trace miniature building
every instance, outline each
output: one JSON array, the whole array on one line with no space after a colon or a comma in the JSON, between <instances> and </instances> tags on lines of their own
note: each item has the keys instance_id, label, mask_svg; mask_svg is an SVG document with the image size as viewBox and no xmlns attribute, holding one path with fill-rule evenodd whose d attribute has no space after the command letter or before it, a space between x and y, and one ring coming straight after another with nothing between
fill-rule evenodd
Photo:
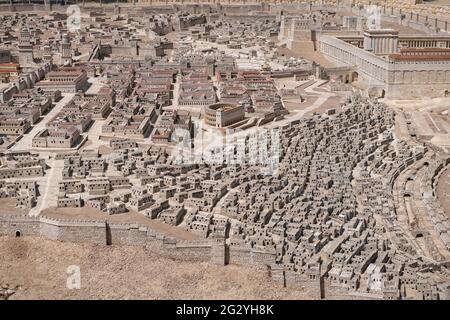
<instances>
[{"instance_id":1,"label":"miniature building","mask_svg":"<svg viewBox=\"0 0 450 320\"><path fill-rule=\"evenodd\" d=\"M390 26L401 25L400 29L368 29L360 8L338 1L339 7L320 3L220 5L194 4L146 6L84 7L80 29L65 36L67 16L57 10L41 16L39 4L34 4L32 13L20 6L12 15L5 10L0 17L0 75L5 83L0 84L0 199L13 202L21 215L0 214L0 235L33 235L64 241L151 246L178 258L243 265L269 273L282 287L302 289L306 295L319 299L450 299L450 278L445 266L450 258L450 221L442 204L448 194L439 188L448 184L447 106L439 105L440 100L409 108L388 106L374 96L391 98L448 96L450 37L437 29L447 26L432 19L426 26L409 14L383 13ZM188 154L199 147L195 138L205 130L197 124L202 115L207 125L243 135L212 146L211 154ZM62 218L73 210L83 221ZM57 213L45 218L41 208L53 208ZM421 28L421 35L404 35L411 28ZM438 132L441 143L438 148L430 132ZM86 221L83 215L96 217L94 221ZM434 129L420 131L425 124ZM178 145L185 147L187 155L179 150ZM279 43L270 39L278 35Z\"/></svg>"},{"instance_id":2,"label":"miniature building","mask_svg":"<svg viewBox=\"0 0 450 320\"><path fill-rule=\"evenodd\" d=\"M72 54L71 45L68 38L67 34L65 34L62 39L61 46L61 65L66 66L70 66L72 63Z\"/></svg>"},{"instance_id":3,"label":"miniature building","mask_svg":"<svg viewBox=\"0 0 450 320\"><path fill-rule=\"evenodd\" d=\"M25 66L29 66L34 64L33 47L30 41L31 40L30 35L28 28L25 27L20 30L19 52L19 61L20 65Z\"/></svg>"},{"instance_id":4,"label":"miniature building","mask_svg":"<svg viewBox=\"0 0 450 320\"><path fill-rule=\"evenodd\" d=\"M80 91L85 91L87 87L87 75L85 71L75 67L63 67L56 71L53 71L47 74L47 79L38 83L37 87L42 89L45 92L53 92L57 90L67 93L74 93Z\"/></svg>"},{"instance_id":5,"label":"miniature building","mask_svg":"<svg viewBox=\"0 0 450 320\"><path fill-rule=\"evenodd\" d=\"M216 127L225 127L240 121L244 119L245 112L243 106L236 106L231 104L218 103L205 107L205 121L208 125Z\"/></svg>"},{"instance_id":6,"label":"miniature building","mask_svg":"<svg viewBox=\"0 0 450 320\"><path fill-rule=\"evenodd\" d=\"M398 31L390 29L383 29L381 30L368 30L364 32L364 50L369 51L375 54L380 55L385 55L389 54L396 53L398 49Z\"/></svg>"},{"instance_id":7,"label":"miniature building","mask_svg":"<svg viewBox=\"0 0 450 320\"><path fill-rule=\"evenodd\" d=\"M52 130L44 129L37 133L32 142L32 146L36 148L72 148L76 143L80 137L80 133L78 129L73 126L65 130Z\"/></svg>"}]
</instances>

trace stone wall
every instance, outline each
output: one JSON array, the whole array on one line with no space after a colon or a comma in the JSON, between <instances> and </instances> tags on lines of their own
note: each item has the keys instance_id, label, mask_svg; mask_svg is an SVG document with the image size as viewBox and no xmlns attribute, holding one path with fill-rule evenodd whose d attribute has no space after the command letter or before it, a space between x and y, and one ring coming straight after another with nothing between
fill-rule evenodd
<instances>
[{"instance_id":1,"label":"stone wall","mask_svg":"<svg viewBox=\"0 0 450 320\"><path fill-rule=\"evenodd\" d=\"M310 279L306 274L302 274L291 271L285 271L284 274L284 280L286 288L294 288L303 290L310 296L314 298L319 299L326 297L326 294L323 285L324 280L322 276L320 279Z\"/></svg>"},{"instance_id":2,"label":"stone wall","mask_svg":"<svg viewBox=\"0 0 450 320\"><path fill-rule=\"evenodd\" d=\"M151 231L144 227L141 227L137 224L108 224L105 226L106 238L106 244L131 245L145 245L149 237L157 237Z\"/></svg>"},{"instance_id":3,"label":"stone wall","mask_svg":"<svg viewBox=\"0 0 450 320\"><path fill-rule=\"evenodd\" d=\"M106 222L98 221L82 221L60 220L44 217L40 217L40 235L53 240L72 242L85 242L99 244L107 244L106 229Z\"/></svg>"},{"instance_id":4,"label":"stone wall","mask_svg":"<svg viewBox=\"0 0 450 320\"><path fill-rule=\"evenodd\" d=\"M109 223L105 221L67 220L51 218L43 216L37 217L4 214L0 216L0 235L17 236L39 236L57 241L64 241L78 243L92 243L104 245L140 245L163 253L174 258L199 261L207 261L217 264L226 264L231 263L265 269L275 261L275 253L247 247L239 247L233 246L229 248L224 239L219 238L184 241L168 237L145 226L137 224L121 224Z\"/></svg>"},{"instance_id":5,"label":"stone wall","mask_svg":"<svg viewBox=\"0 0 450 320\"><path fill-rule=\"evenodd\" d=\"M185 260L206 261L211 261L212 255L212 246L211 241L207 240L199 241L178 241L175 246L175 250L171 251L170 254L172 257L181 259ZM222 257L222 263L217 260L214 262L219 264L224 264L224 259Z\"/></svg>"},{"instance_id":6,"label":"stone wall","mask_svg":"<svg viewBox=\"0 0 450 320\"><path fill-rule=\"evenodd\" d=\"M218 238L198 240L180 240L174 239L141 225L135 224L111 224L104 221L91 221L63 220L41 216L37 217L4 214L0 216L0 236L6 235L15 237L22 236L39 236L53 240L78 243L82 242L103 245L140 245L172 258L190 261L204 261L222 265L228 263L256 268L265 271L269 271L274 280L284 287L300 289L314 298L341 299L354 298L352 299L383 298L377 295L343 291L332 288L323 276L313 279L306 274L287 270L275 264L276 253L239 245L230 246L225 243L225 239Z\"/></svg>"},{"instance_id":7,"label":"stone wall","mask_svg":"<svg viewBox=\"0 0 450 320\"><path fill-rule=\"evenodd\" d=\"M285 271L273 265L271 271L273 277L281 284L288 288L300 289L313 298L318 299L348 300L349 299L361 300L370 299L383 299L383 293L372 293L348 290L341 288L332 287L330 283L329 279L325 279L323 275L316 279L310 279L307 275L291 271Z\"/></svg>"},{"instance_id":8,"label":"stone wall","mask_svg":"<svg viewBox=\"0 0 450 320\"><path fill-rule=\"evenodd\" d=\"M252 265L253 261L250 253L251 249L246 247L242 247L230 246L229 253L229 262L230 264L234 264L250 266Z\"/></svg>"},{"instance_id":9,"label":"stone wall","mask_svg":"<svg viewBox=\"0 0 450 320\"><path fill-rule=\"evenodd\" d=\"M145 246L152 250L160 251L171 257L190 260L210 261L222 265L228 263L227 253L228 251L224 239L182 241L167 237L160 233L141 225L135 224L112 224L105 221L88 221L56 219L43 216L39 217L31 217L23 215L4 214L0 216L0 235L17 236L39 236L53 240L79 243L81 242L105 245L140 245Z\"/></svg>"},{"instance_id":10,"label":"stone wall","mask_svg":"<svg viewBox=\"0 0 450 320\"><path fill-rule=\"evenodd\" d=\"M36 236L40 235L40 223L38 218L32 218L27 216L13 215L0 215L0 235L17 236Z\"/></svg>"},{"instance_id":11,"label":"stone wall","mask_svg":"<svg viewBox=\"0 0 450 320\"><path fill-rule=\"evenodd\" d=\"M259 250L252 249L250 252L250 255L253 266L263 268L266 266L273 264L275 261L276 255L275 253Z\"/></svg>"}]
</instances>

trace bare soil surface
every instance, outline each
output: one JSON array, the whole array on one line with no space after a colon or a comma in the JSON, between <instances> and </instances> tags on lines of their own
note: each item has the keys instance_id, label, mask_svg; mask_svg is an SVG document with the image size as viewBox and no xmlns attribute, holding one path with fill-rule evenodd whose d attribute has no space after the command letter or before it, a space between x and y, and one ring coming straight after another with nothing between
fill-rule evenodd
<instances>
[{"instance_id":1,"label":"bare soil surface","mask_svg":"<svg viewBox=\"0 0 450 320\"><path fill-rule=\"evenodd\" d=\"M342 111L342 107L340 106L340 102L342 98L337 96L333 96L333 97L328 98L320 107L306 113L305 116L309 116L315 113L323 113L330 109L335 109L337 113Z\"/></svg>"},{"instance_id":2,"label":"bare soil surface","mask_svg":"<svg viewBox=\"0 0 450 320\"><path fill-rule=\"evenodd\" d=\"M0 210L0 214L12 214L23 215L27 214L29 210L24 208L16 207L16 200L13 198L1 198L0 201L0 206L2 209Z\"/></svg>"},{"instance_id":3,"label":"bare soil surface","mask_svg":"<svg viewBox=\"0 0 450 320\"><path fill-rule=\"evenodd\" d=\"M91 244L78 244L53 241L36 237L0 237L0 254L2 262L0 266L0 287L12 289L13 294L7 296L9 300L32 299L311 299L302 292L284 288L269 277L266 272L235 265L221 266L203 262L192 262L170 259L140 246L103 246ZM68 289L66 285L68 276L67 268L72 265L80 266L81 289Z\"/></svg>"}]
</instances>

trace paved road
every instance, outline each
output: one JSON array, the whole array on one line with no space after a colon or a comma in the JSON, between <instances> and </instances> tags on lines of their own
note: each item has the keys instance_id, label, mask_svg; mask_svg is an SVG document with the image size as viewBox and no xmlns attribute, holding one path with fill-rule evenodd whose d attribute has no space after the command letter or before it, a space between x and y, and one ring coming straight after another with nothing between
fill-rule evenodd
<instances>
[{"instance_id":1,"label":"paved road","mask_svg":"<svg viewBox=\"0 0 450 320\"><path fill-rule=\"evenodd\" d=\"M64 94L62 99L56 104L50 112L45 115L43 119L31 129L31 131L24 135L21 140L18 141L15 145L11 147L11 150L18 151L24 151L22 150L29 151L32 147L32 140L35 135L41 130L45 128L48 122L73 98L75 94Z\"/></svg>"},{"instance_id":2,"label":"paved road","mask_svg":"<svg viewBox=\"0 0 450 320\"><path fill-rule=\"evenodd\" d=\"M105 122L105 120L98 120L96 119L90 128L87 134L88 138L88 141L90 141L90 144L85 144L87 150L88 149L97 149L101 146L108 146L109 142L108 141L100 140L100 136L102 135L102 127Z\"/></svg>"},{"instance_id":3,"label":"paved road","mask_svg":"<svg viewBox=\"0 0 450 320\"><path fill-rule=\"evenodd\" d=\"M181 77L177 76L176 83L175 81L173 91L172 108L175 110L179 109L178 108L178 101L180 90Z\"/></svg>"},{"instance_id":4,"label":"paved road","mask_svg":"<svg viewBox=\"0 0 450 320\"><path fill-rule=\"evenodd\" d=\"M334 96L334 93L322 92L315 91L313 90L327 81L325 80L321 80L316 82L303 90L308 93L318 94L318 99L310 106L301 110L291 112L291 114L279 121L271 122L262 126L265 128L272 128L281 127L294 121L302 119L307 113L319 108L327 101L329 97Z\"/></svg>"},{"instance_id":5,"label":"paved road","mask_svg":"<svg viewBox=\"0 0 450 320\"><path fill-rule=\"evenodd\" d=\"M57 206L57 200L59 189L58 182L62 180L62 172L64 165L64 160L56 160L53 158L46 162L49 166L51 168L47 170L46 174L43 178L39 183L39 190L41 194L40 200L35 207L30 210L29 215L32 216L38 216L43 210L48 208Z\"/></svg>"}]
</instances>

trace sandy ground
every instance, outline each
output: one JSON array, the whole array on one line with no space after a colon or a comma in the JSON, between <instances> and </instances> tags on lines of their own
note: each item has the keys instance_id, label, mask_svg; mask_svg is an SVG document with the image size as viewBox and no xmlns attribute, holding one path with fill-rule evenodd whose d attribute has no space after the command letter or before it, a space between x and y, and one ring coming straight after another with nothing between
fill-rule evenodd
<instances>
[{"instance_id":1,"label":"sandy ground","mask_svg":"<svg viewBox=\"0 0 450 320\"><path fill-rule=\"evenodd\" d=\"M422 31L406 26L398 24L399 23L394 23L386 21L382 21L381 26L382 28L389 29L389 28L394 29L398 31L400 36L407 35L423 36L427 34L426 33Z\"/></svg>"},{"instance_id":2,"label":"sandy ground","mask_svg":"<svg viewBox=\"0 0 450 320\"><path fill-rule=\"evenodd\" d=\"M0 212L0 214L5 213L10 214L14 214L23 215L27 214L29 210L22 208L16 207L16 200L13 198L1 198L0 201L0 206L2 209Z\"/></svg>"},{"instance_id":3,"label":"sandy ground","mask_svg":"<svg viewBox=\"0 0 450 320\"><path fill-rule=\"evenodd\" d=\"M277 46L277 47L279 54L289 58L291 57L298 58L303 58L312 61L314 61L320 64L325 67L333 67L335 64L325 58L321 53L317 51L313 51L305 49L301 49L297 48L292 50L288 48L280 46Z\"/></svg>"},{"instance_id":4,"label":"sandy ground","mask_svg":"<svg viewBox=\"0 0 450 320\"><path fill-rule=\"evenodd\" d=\"M335 109L337 113L342 111L342 106L341 108L340 102L342 99L342 97L334 96L333 97L329 97L320 107L306 113L305 116L309 116L313 114L314 113L321 113L325 112L330 109Z\"/></svg>"},{"instance_id":5,"label":"sandy ground","mask_svg":"<svg viewBox=\"0 0 450 320\"><path fill-rule=\"evenodd\" d=\"M203 262L192 262L176 260L161 256L142 247L124 246L102 246L90 244L81 244L65 243L32 237L13 238L9 237L0 237L0 255L2 259L0 266L0 287L14 288L16 292L8 298L12 300L25 299L278 299L309 299L302 292L283 288L275 282L264 272L233 265L221 266ZM80 266L81 289L68 289L66 285L68 275L67 268L72 265Z\"/></svg>"}]
</instances>

